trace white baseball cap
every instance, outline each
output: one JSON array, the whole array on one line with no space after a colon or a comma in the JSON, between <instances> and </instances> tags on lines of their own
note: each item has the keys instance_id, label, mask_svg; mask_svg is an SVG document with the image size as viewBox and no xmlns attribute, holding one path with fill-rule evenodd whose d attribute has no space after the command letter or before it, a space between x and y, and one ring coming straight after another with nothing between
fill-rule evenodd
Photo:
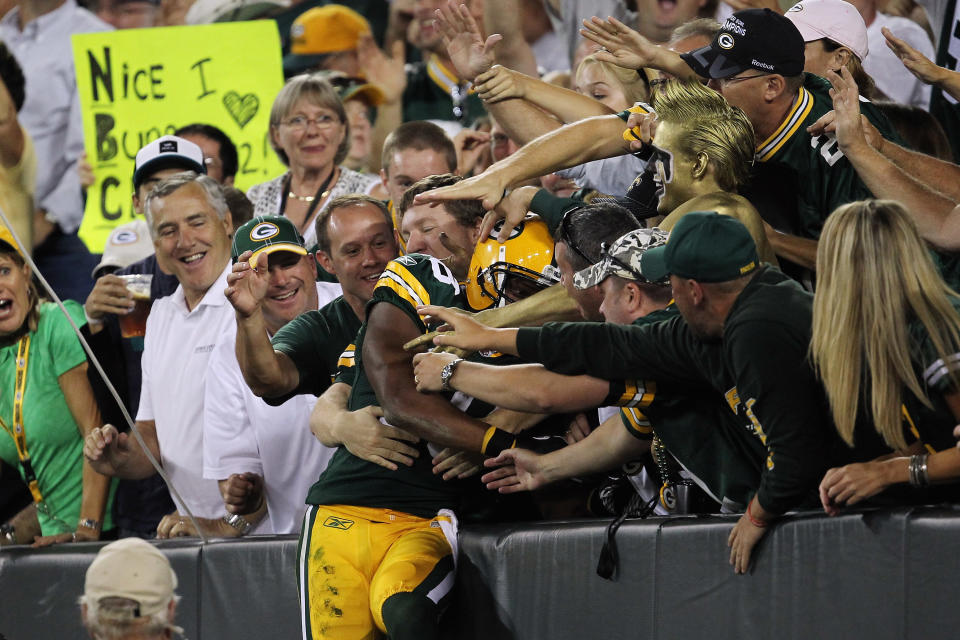
<instances>
[{"instance_id":1,"label":"white baseball cap","mask_svg":"<svg viewBox=\"0 0 960 640\"><path fill-rule=\"evenodd\" d=\"M136 155L133 181L135 190L151 174L164 168L177 168L186 171L190 170L199 173L206 173L203 153L200 147L194 143L178 136L166 135L148 144L139 150Z\"/></svg>"},{"instance_id":2,"label":"white baseball cap","mask_svg":"<svg viewBox=\"0 0 960 640\"><path fill-rule=\"evenodd\" d=\"M92 272L92 278L96 280L104 268L123 268L146 258L155 252L147 223L140 218L130 223L119 226L110 233L104 247L102 259Z\"/></svg>"},{"instance_id":3,"label":"white baseball cap","mask_svg":"<svg viewBox=\"0 0 960 640\"><path fill-rule=\"evenodd\" d=\"M868 42L866 25L859 11L851 4L843 0L802 0L788 9L785 15L799 30L805 42L809 42L825 38L848 48L862 61L868 56Z\"/></svg>"},{"instance_id":4,"label":"white baseball cap","mask_svg":"<svg viewBox=\"0 0 960 640\"><path fill-rule=\"evenodd\" d=\"M86 599L98 602L105 598L122 598L134 601L137 605L133 612L133 617L143 617L161 612L169 605L177 585L177 579L167 558L154 546L140 538L125 538L104 546L98 553L86 573L84 595Z\"/></svg>"}]
</instances>

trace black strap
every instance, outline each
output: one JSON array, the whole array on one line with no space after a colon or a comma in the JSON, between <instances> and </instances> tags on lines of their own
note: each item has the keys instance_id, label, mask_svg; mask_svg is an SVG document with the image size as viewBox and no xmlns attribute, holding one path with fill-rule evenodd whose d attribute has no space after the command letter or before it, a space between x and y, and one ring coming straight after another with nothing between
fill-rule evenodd
<instances>
[{"instance_id":1,"label":"black strap","mask_svg":"<svg viewBox=\"0 0 960 640\"><path fill-rule=\"evenodd\" d=\"M601 551L596 571L601 578L612 581L618 569L619 557L615 539L616 534L623 522L629 517L638 517L644 520L654 512L658 499L656 495L644 504L640 495L635 493L630 499L621 514L607 526L607 539Z\"/></svg>"},{"instance_id":2,"label":"black strap","mask_svg":"<svg viewBox=\"0 0 960 640\"><path fill-rule=\"evenodd\" d=\"M337 167L335 165L324 183L318 189L313 199L309 204L307 212L303 222L304 225L308 224L312 217L322 198L321 197L323 193L328 187L337 171ZM284 216L287 200L291 191L292 174L289 174L283 184L283 189L278 216Z\"/></svg>"}]
</instances>

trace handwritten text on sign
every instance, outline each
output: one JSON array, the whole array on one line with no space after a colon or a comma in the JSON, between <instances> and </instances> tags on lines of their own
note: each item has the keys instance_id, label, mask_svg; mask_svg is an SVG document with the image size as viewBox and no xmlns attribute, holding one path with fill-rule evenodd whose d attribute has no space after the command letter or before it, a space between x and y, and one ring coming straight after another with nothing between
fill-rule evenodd
<instances>
[{"instance_id":1,"label":"handwritten text on sign","mask_svg":"<svg viewBox=\"0 0 960 640\"><path fill-rule=\"evenodd\" d=\"M197 26L126 30L73 36L73 49L83 116L86 151L97 181L88 191L86 209L80 235L92 252L101 252L111 229L134 218L131 201L134 161L137 151L144 145L183 126L195 123L211 124L223 130L237 146L240 161L235 186L245 191L248 187L281 174L285 170L268 143L269 109L283 82L279 37L274 21L258 21Z\"/></svg>"}]
</instances>

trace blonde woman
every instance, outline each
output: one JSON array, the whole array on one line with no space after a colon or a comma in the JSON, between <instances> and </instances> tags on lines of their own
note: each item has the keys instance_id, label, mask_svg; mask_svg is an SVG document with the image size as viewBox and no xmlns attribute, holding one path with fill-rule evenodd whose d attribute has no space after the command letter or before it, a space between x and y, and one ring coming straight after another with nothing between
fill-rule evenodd
<instances>
[{"instance_id":1,"label":"blonde woman","mask_svg":"<svg viewBox=\"0 0 960 640\"><path fill-rule=\"evenodd\" d=\"M923 486L960 480L960 450L953 446L952 429L960 418L960 312L960 297L942 281L909 213L898 202L868 199L840 207L826 220L817 253L818 288L814 299L812 357L826 389L837 431L856 454L871 450L878 434L890 454L865 462L827 470L819 492L825 511L833 516L841 505L853 505L894 485Z\"/></svg>"}]
</instances>

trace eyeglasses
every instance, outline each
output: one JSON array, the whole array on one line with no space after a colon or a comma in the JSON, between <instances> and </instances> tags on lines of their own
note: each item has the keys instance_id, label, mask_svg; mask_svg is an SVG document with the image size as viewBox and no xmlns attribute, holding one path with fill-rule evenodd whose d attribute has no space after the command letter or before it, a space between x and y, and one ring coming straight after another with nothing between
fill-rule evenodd
<instances>
[{"instance_id":1,"label":"eyeglasses","mask_svg":"<svg viewBox=\"0 0 960 640\"><path fill-rule=\"evenodd\" d=\"M579 209L575 208L568 211L564 214L559 227L559 240L565 244L576 254L590 265L595 264L599 260L588 257L573 239L570 230L570 226L571 214Z\"/></svg>"},{"instance_id":2,"label":"eyeglasses","mask_svg":"<svg viewBox=\"0 0 960 640\"><path fill-rule=\"evenodd\" d=\"M756 74L754 75L737 77L737 76L719 79L714 80L721 86L727 86L743 81L767 76L768 74Z\"/></svg>"},{"instance_id":3,"label":"eyeglasses","mask_svg":"<svg viewBox=\"0 0 960 640\"><path fill-rule=\"evenodd\" d=\"M314 118L309 118L301 115L292 117L282 122L282 124L297 132L301 132L306 131L311 123L315 125L318 130L327 130L341 123L340 119L332 115L326 114L322 114Z\"/></svg>"}]
</instances>

